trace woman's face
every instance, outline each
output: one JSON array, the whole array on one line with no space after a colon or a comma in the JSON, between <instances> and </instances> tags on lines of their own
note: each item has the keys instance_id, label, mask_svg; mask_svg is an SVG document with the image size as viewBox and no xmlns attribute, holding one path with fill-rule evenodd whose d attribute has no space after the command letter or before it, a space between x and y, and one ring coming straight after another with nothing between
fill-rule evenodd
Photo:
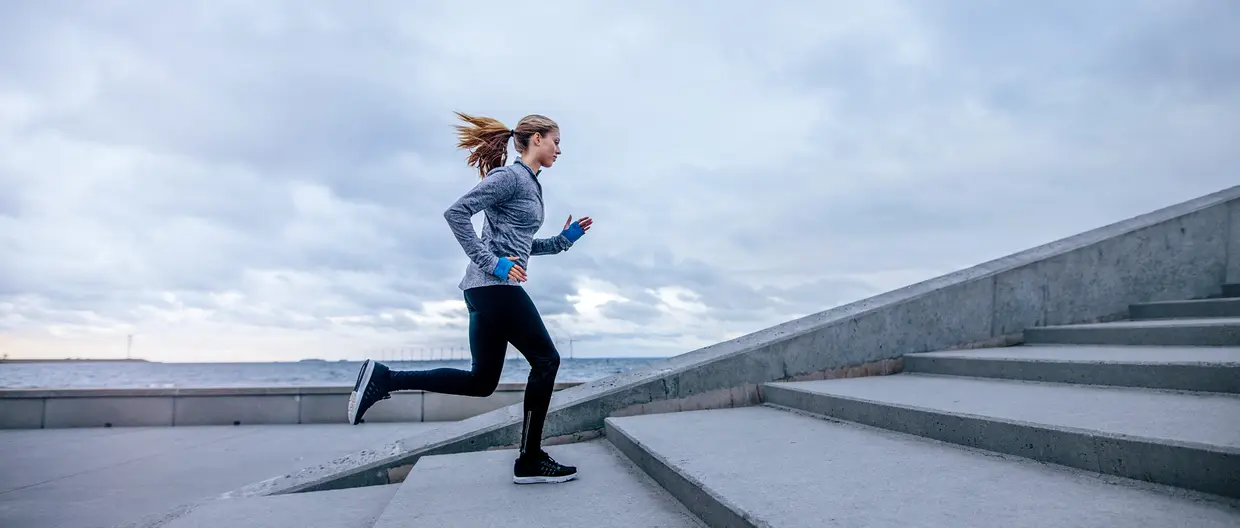
<instances>
[{"instance_id":1,"label":"woman's face","mask_svg":"<svg viewBox=\"0 0 1240 528\"><path fill-rule=\"evenodd\" d=\"M555 129L544 135L540 134L536 134L532 137L526 157L528 157L538 161L539 165L543 167L551 167L561 153L559 146L560 138L559 130Z\"/></svg>"}]
</instances>

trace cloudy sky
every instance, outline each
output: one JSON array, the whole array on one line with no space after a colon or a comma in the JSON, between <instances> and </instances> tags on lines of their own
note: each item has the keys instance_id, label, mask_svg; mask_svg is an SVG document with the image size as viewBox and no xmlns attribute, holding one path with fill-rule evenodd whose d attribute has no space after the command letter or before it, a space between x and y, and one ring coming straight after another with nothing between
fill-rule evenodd
<instances>
[{"instance_id":1,"label":"cloudy sky","mask_svg":"<svg viewBox=\"0 0 1240 528\"><path fill-rule=\"evenodd\" d=\"M568 253L533 259L527 286L563 349L571 336L576 356L661 356L677 354L1234 185L1240 173L1240 3L1225 0L984 2L814 1L540 2L96 1L4 1L0 16L0 353L19 356L123 357L131 333L136 355L165 362L361 358L385 347L464 346L466 318L458 282L468 262L441 213L478 180L455 145L453 110L496 117L512 127L526 113L544 113L561 123L564 155L544 176L547 211L542 237L557 233L569 215L594 217L596 226Z\"/></svg>"}]
</instances>

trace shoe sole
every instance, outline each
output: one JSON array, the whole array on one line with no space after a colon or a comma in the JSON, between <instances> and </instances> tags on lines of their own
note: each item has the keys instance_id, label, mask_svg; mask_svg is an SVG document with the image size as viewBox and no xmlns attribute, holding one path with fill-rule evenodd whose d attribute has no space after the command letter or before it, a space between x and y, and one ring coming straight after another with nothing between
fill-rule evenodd
<instances>
[{"instance_id":1,"label":"shoe sole","mask_svg":"<svg viewBox=\"0 0 1240 528\"><path fill-rule=\"evenodd\" d=\"M567 482L576 478L577 474L575 473L570 475L555 477L536 476L534 477L514 477L514 483L519 484L559 483Z\"/></svg>"},{"instance_id":2,"label":"shoe sole","mask_svg":"<svg viewBox=\"0 0 1240 528\"><path fill-rule=\"evenodd\" d=\"M364 363L359 372L359 375L349 399L348 408L348 422L354 425L358 424L357 413L362 393L369 384L375 367L375 362L368 359Z\"/></svg>"}]
</instances>

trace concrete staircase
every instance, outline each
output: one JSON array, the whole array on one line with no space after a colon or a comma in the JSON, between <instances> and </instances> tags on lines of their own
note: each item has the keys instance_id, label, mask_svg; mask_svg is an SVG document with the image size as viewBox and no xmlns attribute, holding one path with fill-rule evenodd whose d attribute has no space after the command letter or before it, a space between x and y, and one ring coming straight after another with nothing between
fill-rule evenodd
<instances>
[{"instance_id":1,"label":"concrete staircase","mask_svg":"<svg viewBox=\"0 0 1240 528\"><path fill-rule=\"evenodd\" d=\"M888 376L765 384L764 406L607 419L607 437L710 526L1240 526L1240 403L1240 290L1225 286L1226 298L1132 305L1129 321L1027 329L1023 346L904 355L904 373Z\"/></svg>"},{"instance_id":2,"label":"concrete staircase","mask_svg":"<svg viewBox=\"0 0 1240 528\"><path fill-rule=\"evenodd\" d=\"M382 513L357 516L349 526L385 528L491 526L683 527L687 526L1056 527L1151 526L1240 527L1240 287L1227 284L1218 298L1132 305L1128 321L1028 328L1021 346L905 354L903 372L896 375L764 384L762 406L606 418L605 438L547 448L552 455L582 469L578 480L562 485L516 486L511 483L511 449L422 457L396 492L348 493L329 491L298 494L307 505L320 495L319 507ZM225 518L235 527L239 516L220 508L188 515L167 526L211 525ZM288 519L272 507L253 526L294 526L309 518L304 509ZM239 500L253 510L255 501L289 501L288 495ZM351 496L369 506L348 505Z\"/></svg>"}]
</instances>

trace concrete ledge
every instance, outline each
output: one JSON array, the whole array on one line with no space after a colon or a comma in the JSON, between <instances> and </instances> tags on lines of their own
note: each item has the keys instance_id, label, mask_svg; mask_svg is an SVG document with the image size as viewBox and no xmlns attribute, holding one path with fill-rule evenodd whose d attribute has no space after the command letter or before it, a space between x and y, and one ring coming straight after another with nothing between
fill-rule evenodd
<instances>
[{"instance_id":1,"label":"concrete ledge","mask_svg":"<svg viewBox=\"0 0 1240 528\"><path fill-rule=\"evenodd\" d=\"M1240 318L1240 298L1216 298L1181 301L1168 301L1164 302L1135 304L1130 307L1130 320L1150 320L1200 318L1225 317Z\"/></svg>"},{"instance_id":2,"label":"concrete ledge","mask_svg":"<svg viewBox=\"0 0 1240 528\"><path fill-rule=\"evenodd\" d=\"M45 414L45 399L28 399L24 400L0 401L0 429L21 429L42 428Z\"/></svg>"},{"instance_id":3,"label":"concrete ledge","mask_svg":"<svg viewBox=\"0 0 1240 528\"><path fill-rule=\"evenodd\" d=\"M1093 431L909 406L813 392L786 385L771 385L766 388L768 403L904 433L998 453L1003 453L1100 473L1231 497L1240 497L1240 449L1229 447Z\"/></svg>"},{"instance_id":4,"label":"concrete ledge","mask_svg":"<svg viewBox=\"0 0 1240 528\"><path fill-rule=\"evenodd\" d=\"M1158 389L1240 393L1240 363L1178 362L1161 362L1078 360L1050 360L1038 358L1002 357L997 358L911 354L904 357L907 372L970 377Z\"/></svg>"},{"instance_id":5,"label":"concrete ledge","mask_svg":"<svg viewBox=\"0 0 1240 528\"><path fill-rule=\"evenodd\" d=\"M1240 346L1240 318L1206 318L1202 319L1182 319L1118 322L1098 324L1055 326L1025 329L1025 342L1033 344L1117 345L1174 346Z\"/></svg>"},{"instance_id":6,"label":"concrete ledge","mask_svg":"<svg viewBox=\"0 0 1240 528\"><path fill-rule=\"evenodd\" d=\"M182 396L175 399L175 406L173 424L178 425L276 424L297 424L300 418L300 404L299 397L295 395L269 395L265 396Z\"/></svg>"},{"instance_id":7,"label":"concrete ledge","mask_svg":"<svg viewBox=\"0 0 1240 528\"><path fill-rule=\"evenodd\" d=\"M605 419L605 436L614 446L708 526L745 527L758 527L743 510L703 483L677 470L674 465L627 432L612 419Z\"/></svg>"},{"instance_id":8,"label":"concrete ledge","mask_svg":"<svg viewBox=\"0 0 1240 528\"><path fill-rule=\"evenodd\" d=\"M1217 295L1240 245L1230 243L1231 209L1240 197L1239 186L893 291L808 316L559 392L553 398L544 434L555 437L603 429L605 417L641 409L705 409L760 404L762 384L896 359L908 353L974 347L995 342L1016 343L1024 329L1032 326L1097 322L1126 317L1129 304ZM389 469L416 463L420 456L480 450L519 442L521 415L519 406L510 406L441 427L421 435L311 466L306 469L234 490L222 498L272 494L389 483Z\"/></svg>"},{"instance_id":9,"label":"concrete ledge","mask_svg":"<svg viewBox=\"0 0 1240 528\"><path fill-rule=\"evenodd\" d=\"M311 423L346 423L346 408L351 386L330 387L264 387L153 389L18 389L0 390L0 429L33 428L286 424ZM524 395L525 383L500 384L494 394L483 399L429 394L418 391L405 391L393 394L391 399L378 404L365 416L368 422L456 421L521 402ZM558 383L555 390L573 387L581 383Z\"/></svg>"},{"instance_id":10,"label":"concrete ledge","mask_svg":"<svg viewBox=\"0 0 1240 528\"><path fill-rule=\"evenodd\" d=\"M42 426L46 428L131 426L172 426L175 404L172 397L116 397L83 400L47 399L44 403L44 416ZM6 403L0 400L0 405Z\"/></svg>"},{"instance_id":11,"label":"concrete ledge","mask_svg":"<svg viewBox=\"0 0 1240 528\"><path fill-rule=\"evenodd\" d=\"M522 391L497 392L486 398L473 398L465 396L449 395L428 392L423 394L423 400L422 411L424 415L423 421L457 421L488 412L505 406L522 403L525 395Z\"/></svg>"}]
</instances>

